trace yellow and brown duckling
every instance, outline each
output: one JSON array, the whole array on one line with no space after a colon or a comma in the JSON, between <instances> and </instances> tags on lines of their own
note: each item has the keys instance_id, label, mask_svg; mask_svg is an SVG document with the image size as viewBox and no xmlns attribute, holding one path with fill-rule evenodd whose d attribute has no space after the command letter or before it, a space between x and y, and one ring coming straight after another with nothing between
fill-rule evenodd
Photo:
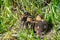
<instances>
[{"instance_id":1,"label":"yellow and brown duckling","mask_svg":"<svg viewBox=\"0 0 60 40\"><path fill-rule=\"evenodd\" d=\"M26 27L24 28L30 29L28 28L33 28L34 24L34 20L32 16L29 16L28 15L27 20L24 25Z\"/></svg>"},{"instance_id":2,"label":"yellow and brown duckling","mask_svg":"<svg viewBox=\"0 0 60 40\"><path fill-rule=\"evenodd\" d=\"M35 23L34 30L38 36L39 34L40 36L41 38L42 36L47 29L48 26L46 21L43 19L42 19L40 15L37 15L35 20L36 22Z\"/></svg>"},{"instance_id":3,"label":"yellow and brown duckling","mask_svg":"<svg viewBox=\"0 0 60 40\"><path fill-rule=\"evenodd\" d=\"M28 12L25 12L23 16L22 14L21 21L21 25L25 26L24 25L27 20L27 17L32 15Z\"/></svg>"}]
</instances>

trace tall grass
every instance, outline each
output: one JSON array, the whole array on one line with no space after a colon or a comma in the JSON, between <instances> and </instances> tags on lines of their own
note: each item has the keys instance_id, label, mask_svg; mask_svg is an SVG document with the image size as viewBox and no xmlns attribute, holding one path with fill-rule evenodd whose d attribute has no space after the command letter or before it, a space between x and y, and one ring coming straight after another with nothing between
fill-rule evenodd
<instances>
[{"instance_id":1,"label":"tall grass","mask_svg":"<svg viewBox=\"0 0 60 40\"><path fill-rule=\"evenodd\" d=\"M54 36L52 37L53 39L52 40L60 40L60 8L59 7L60 7L60 0L51 0L51 3L46 6L45 7L43 2L45 1L44 0L41 2L40 0L0 0L0 34L10 31L12 27L14 27L14 25L16 23L17 20L20 20L20 16L22 14L22 16L25 11L27 11L30 12L33 15L33 17L36 17L36 14L39 14L43 16L44 19L50 24L50 21L53 25L52 28L55 32ZM35 38L35 36L32 30L28 32L27 32L27 30L23 30L23 31L17 32L18 34L17 36L18 36L18 38L19 40L25 40L26 39L26 40L33 40L34 39L34 40L40 40L39 37L38 38ZM49 40L46 38L44 40ZM41 6L41 4L43 5ZM19 21L19 22L21 22ZM22 32L20 33L20 32ZM29 32L31 32L29 33ZM43 4L42 3L43 3ZM19 27L19 26L18 26ZM31 37L30 37L31 36Z\"/></svg>"}]
</instances>

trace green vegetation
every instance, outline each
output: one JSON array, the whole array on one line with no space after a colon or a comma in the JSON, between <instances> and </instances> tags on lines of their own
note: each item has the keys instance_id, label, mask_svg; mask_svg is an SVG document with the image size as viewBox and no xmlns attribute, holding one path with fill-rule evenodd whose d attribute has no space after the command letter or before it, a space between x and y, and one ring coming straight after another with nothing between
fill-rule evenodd
<instances>
[{"instance_id":1,"label":"green vegetation","mask_svg":"<svg viewBox=\"0 0 60 40\"><path fill-rule=\"evenodd\" d=\"M40 0L0 0L0 37L2 40L8 40L11 39L11 37L14 38L12 37L13 34L15 36L14 34L17 33L16 36L17 38L16 39L15 38L13 40L40 40L40 38L38 36L34 35L33 30L29 30L29 33L28 30L25 29L23 30L19 28L20 27L19 25L20 25L20 16L23 15L23 14L26 11L30 12L33 15L34 18L36 16L36 14L39 14L42 15L44 18L48 22L48 24L50 24L50 22L53 24L53 27L52 30L53 30L53 33L54 33L53 36L51 37L51 40L60 40L60 0L51 0L51 2L47 6L44 6L44 3L43 2L45 1L43 0L42 3L41 2ZM44 40L48 40L47 36L46 38L44 38ZM50 34L50 37L52 34ZM4 35L4 34L6 34ZM41 4L42 4L42 5ZM19 29L20 29L20 30ZM2 39L3 38L3 39Z\"/></svg>"}]
</instances>

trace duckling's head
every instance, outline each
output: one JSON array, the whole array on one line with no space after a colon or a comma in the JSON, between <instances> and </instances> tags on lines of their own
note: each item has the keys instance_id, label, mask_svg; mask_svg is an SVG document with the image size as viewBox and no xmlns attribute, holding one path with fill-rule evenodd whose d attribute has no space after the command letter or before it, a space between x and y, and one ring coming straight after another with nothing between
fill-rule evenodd
<instances>
[{"instance_id":1,"label":"duckling's head","mask_svg":"<svg viewBox=\"0 0 60 40\"><path fill-rule=\"evenodd\" d=\"M39 15L36 16L36 21L41 21L41 16Z\"/></svg>"},{"instance_id":2,"label":"duckling's head","mask_svg":"<svg viewBox=\"0 0 60 40\"><path fill-rule=\"evenodd\" d=\"M28 22L32 22L33 20L34 19L30 16L28 16L27 19Z\"/></svg>"}]
</instances>

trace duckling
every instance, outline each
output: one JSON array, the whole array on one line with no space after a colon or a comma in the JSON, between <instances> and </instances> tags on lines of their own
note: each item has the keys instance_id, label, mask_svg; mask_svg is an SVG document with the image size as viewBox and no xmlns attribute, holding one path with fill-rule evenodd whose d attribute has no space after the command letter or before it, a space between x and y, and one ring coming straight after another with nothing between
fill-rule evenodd
<instances>
[{"instance_id":1,"label":"duckling","mask_svg":"<svg viewBox=\"0 0 60 40\"><path fill-rule=\"evenodd\" d=\"M26 21L27 21L27 17L32 15L28 12L25 12L23 16L22 14L21 20L21 24L23 27Z\"/></svg>"},{"instance_id":2,"label":"duckling","mask_svg":"<svg viewBox=\"0 0 60 40\"><path fill-rule=\"evenodd\" d=\"M43 19L42 19L40 15L37 15L35 20L36 20L34 28L34 30L38 36L39 34L42 39L44 37L41 37L45 34L43 33L46 32L48 26L46 21Z\"/></svg>"},{"instance_id":3,"label":"duckling","mask_svg":"<svg viewBox=\"0 0 60 40\"><path fill-rule=\"evenodd\" d=\"M26 29L27 28L28 29L33 28L34 24L34 20L32 16L28 16L27 19L27 20L24 25Z\"/></svg>"}]
</instances>

